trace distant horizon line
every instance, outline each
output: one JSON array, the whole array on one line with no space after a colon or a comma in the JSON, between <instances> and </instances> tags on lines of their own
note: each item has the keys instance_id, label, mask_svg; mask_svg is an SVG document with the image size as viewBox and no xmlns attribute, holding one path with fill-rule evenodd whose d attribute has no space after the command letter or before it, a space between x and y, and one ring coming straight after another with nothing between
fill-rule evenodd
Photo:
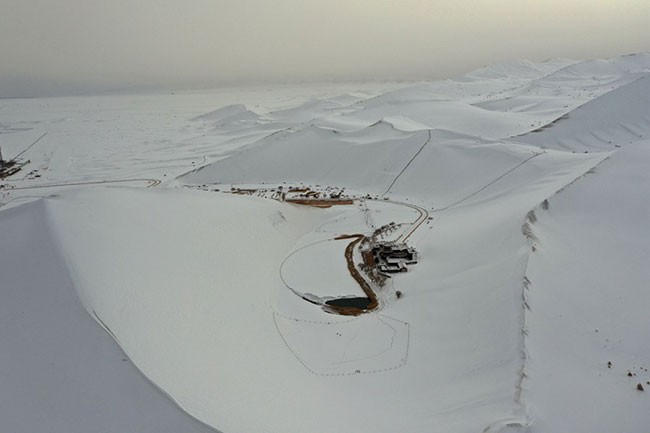
<instances>
[{"instance_id":1,"label":"distant horizon line","mask_svg":"<svg viewBox=\"0 0 650 433\"><path fill-rule=\"evenodd\" d=\"M409 76L389 75L361 76L357 74L342 75L334 74L327 74L311 77L298 76L287 78L273 77L269 78L253 77L238 79L229 79L209 80L204 78L195 80L179 80L175 83L171 80L161 80L156 84L136 83L131 84L99 85L90 83L68 82L60 81L54 85L62 90L45 90L48 84L40 84L35 92L26 92L22 94L16 94L4 93L0 88L0 100L96 96L101 96L169 92L187 92L216 89L247 87L280 86L293 86L323 84L386 83L411 83L436 81L461 77L483 68L514 62L530 62L536 64L541 64L552 61L573 61L577 63L586 61L599 60L607 60L621 57L650 54L650 50L620 54L611 57L571 58L562 56L550 57L540 61L532 60L528 58L514 58L497 61L470 68L463 68L453 72L439 74L415 73ZM44 80L49 81L51 86L53 80Z\"/></svg>"}]
</instances>

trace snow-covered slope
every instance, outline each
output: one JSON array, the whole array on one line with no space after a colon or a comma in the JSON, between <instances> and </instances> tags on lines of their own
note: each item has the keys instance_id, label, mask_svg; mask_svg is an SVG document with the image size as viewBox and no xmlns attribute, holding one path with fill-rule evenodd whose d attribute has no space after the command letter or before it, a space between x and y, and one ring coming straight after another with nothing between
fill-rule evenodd
<instances>
[{"instance_id":1,"label":"snow-covered slope","mask_svg":"<svg viewBox=\"0 0 650 433\"><path fill-rule=\"evenodd\" d=\"M650 72L648 74L584 104L574 110L569 114L542 128L514 138L518 142L528 143L541 147L573 151L598 151L609 150L632 143L648 137L650 129Z\"/></svg>"},{"instance_id":2,"label":"snow-covered slope","mask_svg":"<svg viewBox=\"0 0 650 433\"><path fill-rule=\"evenodd\" d=\"M136 98L141 107L157 107L150 113L134 111L129 98L88 99L77 109L69 100L33 101L7 101L0 119L10 153L18 154L20 140L31 142L48 132L28 153L31 171L2 181L0 216L0 296L11 301L3 317L12 318L1 334L16 349L0 372L11 386L0 391L5 400L32 374L17 361L30 354L18 340L23 325L35 336L44 322L27 323L15 310L39 317L54 316L51 334L74 333L83 341L103 329L119 344L135 367L192 416L224 432L519 432L641 432L650 421L647 409L649 382L646 317L649 201L650 56L641 55L594 61L511 62L486 67L456 79L387 89L300 97L287 104L288 95L263 109L253 97L215 103L183 95ZM367 292L354 276L362 257L354 242L360 235L407 243L419 252L419 262L381 284L373 282L378 309L356 316L332 314L325 303L335 297L359 298ZM74 286L78 297L47 292L61 304L46 314L19 287L45 287L48 282L59 288ZM164 414L183 432L204 427L171 406ZM56 343L39 343L39 352L60 359ZM137 419L124 409L124 430L138 429ZM109 368L112 364L89 355L86 366ZM133 379L129 397L150 388ZM66 328L59 322L66 311L79 322ZM291 198L327 206L322 208L290 204ZM31 113L36 119L32 125L16 118ZM4 246L29 238L17 251ZM92 331L84 332L91 317L98 323ZM30 431L46 431L37 420ZM54 396L48 394L38 401L43 405ZM49 197L32 205L24 202Z\"/></svg>"},{"instance_id":3,"label":"snow-covered slope","mask_svg":"<svg viewBox=\"0 0 650 433\"><path fill-rule=\"evenodd\" d=\"M241 104L232 105L220 108L209 113L203 114L194 118L193 120L209 123L217 127L221 127L234 124L251 123L257 123L261 118L257 113L247 109L245 105Z\"/></svg>"},{"instance_id":4,"label":"snow-covered slope","mask_svg":"<svg viewBox=\"0 0 650 433\"><path fill-rule=\"evenodd\" d=\"M386 189L395 175L429 138L426 131L410 133L395 130L388 123L379 123L356 133L345 133L313 126L294 132L286 131L265 138L225 159L200 169L181 178L181 182L194 184L213 183L217 182L228 184L254 183L311 182L329 185L344 186L361 191L370 186L373 192Z\"/></svg>"},{"instance_id":5,"label":"snow-covered slope","mask_svg":"<svg viewBox=\"0 0 650 433\"><path fill-rule=\"evenodd\" d=\"M649 334L648 306L650 302L649 282L650 236L648 221L650 217L650 141L645 140L626 147L598 166L595 170L548 200L548 207L534 210L537 218L532 227L537 249L530 257L526 273L528 283L526 296L529 307L526 323L528 360L526 385L524 394L534 420L532 432L579 431L613 431L642 432L647 430L649 397L637 389L638 384L650 391L650 347L646 344Z\"/></svg>"},{"instance_id":6,"label":"snow-covered slope","mask_svg":"<svg viewBox=\"0 0 650 433\"><path fill-rule=\"evenodd\" d=\"M264 431L280 408L264 403L273 387L279 386L278 380L288 378L269 373L293 365L292 355L284 347L273 325L273 317L268 308L269 291L279 284L278 265L297 238L318 220L317 212L249 198L187 192L163 191L152 192L107 189L90 191L47 201L55 233L86 309L95 312L137 366L180 405L199 418L225 431L239 430L251 420L250 431ZM267 407L270 412L254 417L237 409L245 405Z\"/></svg>"},{"instance_id":7,"label":"snow-covered slope","mask_svg":"<svg viewBox=\"0 0 650 433\"><path fill-rule=\"evenodd\" d=\"M88 313L80 303L57 244L52 237L50 220L44 201L38 201L21 207L0 212L0 374L0 430L8 432L83 432L98 431L114 433L129 431L157 433L198 432L205 433L215 431L186 415L141 374L108 333L94 323L99 317Z\"/></svg>"}]
</instances>

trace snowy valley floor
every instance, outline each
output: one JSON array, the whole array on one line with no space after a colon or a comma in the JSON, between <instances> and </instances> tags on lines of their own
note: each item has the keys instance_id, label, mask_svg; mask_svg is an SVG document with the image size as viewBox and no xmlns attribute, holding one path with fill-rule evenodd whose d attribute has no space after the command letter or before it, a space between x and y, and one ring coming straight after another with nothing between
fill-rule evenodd
<instances>
[{"instance_id":1,"label":"snowy valley floor","mask_svg":"<svg viewBox=\"0 0 650 433\"><path fill-rule=\"evenodd\" d=\"M6 159L43 137L20 157L29 164L0 183L0 431L221 431L225 433L384 432L644 432L650 424L650 290L650 176L650 55L641 54L608 60L515 62L490 66L455 79L406 86L389 83L351 87L338 94L331 88L220 91L206 94L115 96L0 101L0 144ZM380 285L371 282L380 307L359 316L334 315L321 305L334 298L365 296L346 264L344 235L374 234L386 241L405 241L419 252L419 262ZM322 208L288 203L291 196L304 202L317 196L322 201L338 196L339 205ZM357 266L363 261L357 249L351 254Z\"/></svg>"}]
</instances>

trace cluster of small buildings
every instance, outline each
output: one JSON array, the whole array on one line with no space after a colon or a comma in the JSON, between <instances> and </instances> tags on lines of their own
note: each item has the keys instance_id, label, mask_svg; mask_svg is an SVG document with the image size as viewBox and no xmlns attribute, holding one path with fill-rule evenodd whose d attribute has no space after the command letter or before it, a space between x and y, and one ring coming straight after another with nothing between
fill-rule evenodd
<instances>
[{"instance_id":1,"label":"cluster of small buildings","mask_svg":"<svg viewBox=\"0 0 650 433\"><path fill-rule=\"evenodd\" d=\"M416 250L405 244L385 243L379 243L375 244L371 244L362 251L363 258L366 265L371 268L376 268L379 272L387 274L405 272L408 270L407 265L412 265L418 263L418 254Z\"/></svg>"}]
</instances>

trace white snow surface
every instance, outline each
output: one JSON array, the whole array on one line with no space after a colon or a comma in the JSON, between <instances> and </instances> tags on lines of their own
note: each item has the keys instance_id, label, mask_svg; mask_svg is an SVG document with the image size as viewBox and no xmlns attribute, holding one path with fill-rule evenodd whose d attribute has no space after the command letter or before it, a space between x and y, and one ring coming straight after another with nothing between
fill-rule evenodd
<instances>
[{"instance_id":1,"label":"white snow surface","mask_svg":"<svg viewBox=\"0 0 650 433\"><path fill-rule=\"evenodd\" d=\"M284 88L273 94L241 90L230 93L123 96L0 101L0 143L6 155L14 155L46 133L22 158L31 160L20 173L2 181L0 215L0 263L13 263L0 274L0 296L34 317L46 317L53 312L27 301L42 289L51 268L61 275L52 284L75 287L77 299L61 298L62 306L77 301L118 344L136 368L189 415L220 431L253 433L354 432L644 432L650 424L650 321L647 314L650 248L650 55L641 54L606 60L529 62L519 61L486 67L456 79L398 87L393 83L355 88L298 90ZM361 289L351 277L343 253L350 239L334 239L341 235L368 234L390 223L386 238L405 242L419 250L420 262L375 289L380 302L378 310L355 317L330 314L317 305L330 298L362 296ZM18 369L17 358L35 356L18 343L17 327L7 326L0 334L16 354L0 366L2 400L10 402L20 381L30 382L30 369ZM338 191L355 203L323 209L272 200L291 188ZM16 261L14 253L35 254L8 245L48 245L38 260ZM15 288L22 273L29 273L38 289L21 296ZM170 405L167 416L197 428L204 428ZM21 420L8 411L0 426L13 429ZM42 228L30 234L17 220L18 216ZM38 356L59 356L54 343ZM49 322L42 318L29 327L34 333ZM49 431L45 422L31 424L31 431ZM245 188L250 195L229 194L232 188ZM56 319L52 331L67 329ZM12 234L18 226L25 240ZM89 356L88 366L101 362Z\"/></svg>"}]
</instances>

